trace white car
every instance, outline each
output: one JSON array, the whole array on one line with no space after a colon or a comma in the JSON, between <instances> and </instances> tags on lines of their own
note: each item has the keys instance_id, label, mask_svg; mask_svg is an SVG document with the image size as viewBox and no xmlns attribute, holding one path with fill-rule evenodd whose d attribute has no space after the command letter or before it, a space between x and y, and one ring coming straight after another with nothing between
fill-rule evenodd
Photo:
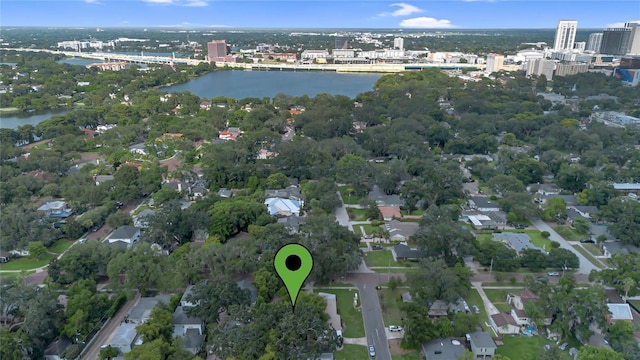
<instances>
[{"instance_id":1,"label":"white car","mask_svg":"<svg viewBox=\"0 0 640 360\"><path fill-rule=\"evenodd\" d=\"M548 276L559 276L561 275L557 272L548 272Z\"/></svg>"},{"instance_id":2,"label":"white car","mask_svg":"<svg viewBox=\"0 0 640 360\"><path fill-rule=\"evenodd\" d=\"M404 329L400 326L394 325L390 325L389 327L389 331L392 332L398 331L402 331Z\"/></svg>"}]
</instances>

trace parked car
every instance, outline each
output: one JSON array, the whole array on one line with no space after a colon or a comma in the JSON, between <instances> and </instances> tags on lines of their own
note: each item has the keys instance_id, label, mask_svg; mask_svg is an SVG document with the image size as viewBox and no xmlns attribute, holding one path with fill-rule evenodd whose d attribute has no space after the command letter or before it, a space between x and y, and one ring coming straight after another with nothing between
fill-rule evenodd
<instances>
[{"instance_id":1,"label":"parked car","mask_svg":"<svg viewBox=\"0 0 640 360\"><path fill-rule=\"evenodd\" d=\"M382 250L383 248L383 246L381 245L373 245L372 248L372 250Z\"/></svg>"},{"instance_id":2,"label":"parked car","mask_svg":"<svg viewBox=\"0 0 640 360\"><path fill-rule=\"evenodd\" d=\"M586 238L585 239L581 239L580 242L581 243L595 243L595 240L594 239Z\"/></svg>"},{"instance_id":3,"label":"parked car","mask_svg":"<svg viewBox=\"0 0 640 360\"><path fill-rule=\"evenodd\" d=\"M560 276L559 272L551 271L553 272L548 272L548 276Z\"/></svg>"},{"instance_id":4,"label":"parked car","mask_svg":"<svg viewBox=\"0 0 640 360\"><path fill-rule=\"evenodd\" d=\"M567 342L565 342L563 343L558 347L562 350L565 350L568 346L569 344Z\"/></svg>"},{"instance_id":5,"label":"parked car","mask_svg":"<svg viewBox=\"0 0 640 360\"><path fill-rule=\"evenodd\" d=\"M393 332L398 331L398 332L403 330L404 329L400 326L394 325L390 325L389 327L389 331Z\"/></svg>"},{"instance_id":6,"label":"parked car","mask_svg":"<svg viewBox=\"0 0 640 360\"><path fill-rule=\"evenodd\" d=\"M479 314L480 312L480 311L478 307L479 306L473 305L472 307L475 314Z\"/></svg>"},{"instance_id":7,"label":"parked car","mask_svg":"<svg viewBox=\"0 0 640 360\"><path fill-rule=\"evenodd\" d=\"M376 355L375 349L373 345L369 345L369 356L372 358L374 358Z\"/></svg>"}]
</instances>

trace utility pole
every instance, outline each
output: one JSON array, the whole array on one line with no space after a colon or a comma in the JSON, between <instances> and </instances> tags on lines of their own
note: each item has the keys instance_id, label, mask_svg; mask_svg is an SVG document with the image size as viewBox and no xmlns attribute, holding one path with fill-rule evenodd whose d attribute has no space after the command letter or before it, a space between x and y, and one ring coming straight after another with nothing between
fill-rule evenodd
<instances>
[{"instance_id":1,"label":"utility pole","mask_svg":"<svg viewBox=\"0 0 640 360\"><path fill-rule=\"evenodd\" d=\"M492 270L493 263L494 259L492 258L491 260L489 274L491 274Z\"/></svg>"}]
</instances>

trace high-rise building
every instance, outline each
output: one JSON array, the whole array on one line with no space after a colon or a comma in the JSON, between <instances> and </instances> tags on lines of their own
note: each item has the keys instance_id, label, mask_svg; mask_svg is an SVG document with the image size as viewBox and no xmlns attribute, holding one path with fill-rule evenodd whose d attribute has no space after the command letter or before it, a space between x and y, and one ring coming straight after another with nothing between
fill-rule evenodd
<instances>
[{"instance_id":1,"label":"high-rise building","mask_svg":"<svg viewBox=\"0 0 640 360\"><path fill-rule=\"evenodd\" d=\"M214 40L207 43L207 48L208 52L207 56L209 61L224 62L235 62L236 60L235 56L228 55L228 48L225 40Z\"/></svg>"},{"instance_id":2,"label":"high-rise building","mask_svg":"<svg viewBox=\"0 0 640 360\"><path fill-rule=\"evenodd\" d=\"M555 76L563 76L574 75L580 73L584 73L588 71L589 64L585 63L567 62L569 63L560 63L556 65Z\"/></svg>"},{"instance_id":3,"label":"high-rise building","mask_svg":"<svg viewBox=\"0 0 640 360\"><path fill-rule=\"evenodd\" d=\"M348 41L350 39L346 36L336 36L335 41L335 45L334 49L348 49Z\"/></svg>"},{"instance_id":4,"label":"high-rise building","mask_svg":"<svg viewBox=\"0 0 640 360\"><path fill-rule=\"evenodd\" d=\"M621 58L619 68L622 69L640 69L640 56L627 56Z\"/></svg>"},{"instance_id":5,"label":"high-rise building","mask_svg":"<svg viewBox=\"0 0 640 360\"><path fill-rule=\"evenodd\" d=\"M610 55L625 55L629 47L629 42L631 34L631 28L623 27L625 28L607 28L603 33L602 41L599 53Z\"/></svg>"},{"instance_id":6,"label":"high-rise building","mask_svg":"<svg viewBox=\"0 0 640 360\"><path fill-rule=\"evenodd\" d=\"M224 40L214 40L212 41L207 43L208 53L208 55L209 59L218 58L222 58L226 56L227 54L227 48L226 41Z\"/></svg>"},{"instance_id":7,"label":"high-rise building","mask_svg":"<svg viewBox=\"0 0 640 360\"><path fill-rule=\"evenodd\" d=\"M491 53L487 55L486 69L485 72L489 74L501 70L503 67L504 59L504 55L495 53Z\"/></svg>"},{"instance_id":8,"label":"high-rise building","mask_svg":"<svg viewBox=\"0 0 640 360\"><path fill-rule=\"evenodd\" d=\"M584 52L586 48L586 42L575 42L574 45L574 50L578 50L580 52Z\"/></svg>"},{"instance_id":9,"label":"high-rise building","mask_svg":"<svg viewBox=\"0 0 640 360\"><path fill-rule=\"evenodd\" d=\"M548 81L552 79L555 66L555 62L551 60L541 59L536 59L528 62L527 67L526 76L530 77L530 76L534 75L539 76L544 74Z\"/></svg>"},{"instance_id":10,"label":"high-rise building","mask_svg":"<svg viewBox=\"0 0 640 360\"><path fill-rule=\"evenodd\" d=\"M399 37L398 38L394 38L394 47L395 49L404 50L404 39Z\"/></svg>"},{"instance_id":11,"label":"high-rise building","mask_svg":"<svg viewBox=\"0 0 640 360\"><path fill-rule=\"evenodd\" d=\"M553 50L570 50L574 48L575 37L577 28L577 21L573 20L560 20L557 27L554 45Z\"/></svg>"},{"instance_id":12,"label":"high-rise building","mask_svg":"<svg viewBox=\"0 0 640 360\"><path fill-rule=\"evenodd\" d=\"M585 50L590 51L594 51L595 53L599 53L602 41L603 33L593 33L589 35L588 41Z\"/></svg>"},{"instance_id":13,"label":"high-rise building","mask_svg":"<svg viewBox=\"0 0 640 360\"><path fill-rule=\"evenodd\" d=\"M640 55L640 21L633 21L625 23L625 28L630 28L630 33L628 49L626 54L631 55Z\"/></svg>"}]
</instances>

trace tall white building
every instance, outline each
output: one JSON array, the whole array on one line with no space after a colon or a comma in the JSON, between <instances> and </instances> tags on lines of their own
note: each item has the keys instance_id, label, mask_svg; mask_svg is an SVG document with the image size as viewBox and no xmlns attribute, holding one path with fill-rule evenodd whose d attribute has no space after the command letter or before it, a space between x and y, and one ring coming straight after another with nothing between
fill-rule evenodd
<instances>
[{"instance_id":1,"label":"tall white building","mask_svg":"<svg viewBox=\"0 0 640 360\"><path fill-rule=\"evenodd\" d=\"M501 70L503 67L504 59L504 55L495 53L490 53L487 57L486 68L485 72L489 74Z\"/></svg>"},{"instance_id":2,"label":"tall white building","mask_svg":"<svg viewBox=\"0 0 640 360\"><path fill-rule=\"evenodd\" d=\"M555 62L551 60L541 59L536 59L528 62L526 69L526 76L530 77L533 75L539 76L544 74L548 80L552 80L553 74L555 67Z\"/></svg>"},{"instance_id":3,"label":"tall white building","mask_svg":"<svg viewBox=\"0 0 640 360\"><path fill-rule=\"evenodd\" d=\"M585 50L590 51L594 51L595 53L599 53L602 41L603 33L593 33L589 35L588 41Z\"/></svg>"},{"instance_id":4,"label":"tall white building","mask_svg":"<svg viewBox=\"0 0 640 360\"><path fill-rule=\"evenodd\" d=\"M629 43L627 53L627 55L640 55L640 21L630 21L625 23L625 28L630 28L631 30L629 39Z\"/></svg>"},{"instance_id":5,"label":"tall white building","mask_svg":"<svg viewBox=\"0 0 640 360\"><path fill-rule=\"evenodd\" d=\"M577 21L573 20L560 20L557 27L554 45L553 50L570 50L574 48L574 45L577 27Z\"/></svg>"},{"instance_id":6,"label":"tall white building","mask_svg":"<svg viewBox=\"0 0 640 360\"><path fill-rule=\"evenodd\" d=\"M394 48L400 50L404 50L404 39L399 37L398 38L394 38Z\"/></svg>"}]
</instances>

